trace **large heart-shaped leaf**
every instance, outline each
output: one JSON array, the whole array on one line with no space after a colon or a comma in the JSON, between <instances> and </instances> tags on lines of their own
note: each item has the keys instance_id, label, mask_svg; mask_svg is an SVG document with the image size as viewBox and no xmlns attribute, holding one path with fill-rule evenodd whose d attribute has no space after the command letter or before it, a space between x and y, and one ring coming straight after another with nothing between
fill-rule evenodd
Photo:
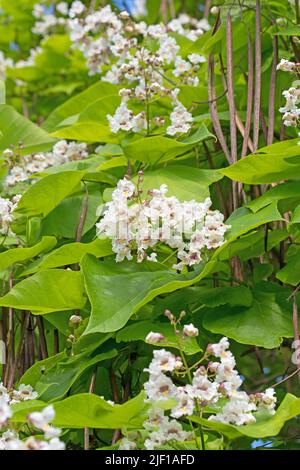
<instances>
[{"instance_id":1,"label":"large heart-shaped leaf","mask_svg":"<svg viewBox=\"0 0 300 470\"><path fill-rule=\"evenodd\" d=\"M11 307L22 310L28 310L35 314L41 314L58 311L77 309L83 308L86 302L82 273L76 271L55 269L40 272L24 280L17 284L4 296L0 298L0 306Z\"/></svg>"}]
</instances>

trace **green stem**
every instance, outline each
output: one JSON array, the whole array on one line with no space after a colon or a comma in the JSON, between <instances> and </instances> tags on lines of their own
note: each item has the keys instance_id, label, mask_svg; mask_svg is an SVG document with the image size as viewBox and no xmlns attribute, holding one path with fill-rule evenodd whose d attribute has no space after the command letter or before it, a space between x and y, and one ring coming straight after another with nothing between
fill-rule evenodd
<instances>
[{"instance_id":1,"label":"green stem","mask_svg":"<svg viewBox=\"0 0 300 470\"><path fill-rule=\"evenodd\" d=\"M204 438L203 427L202 428L202 423L199 423L199 427L201 443L201 450L206 450ZM200 411L200 419L202 419L202 408Z\"/></svg>"},{"instance_id":2,"label":"green stem","mask_svg":"<svg viewBox=\"0 0 300 470\"><path fill-rule=\"evenodd\" d=\"M300 24L300 13L299 0L295 0L295 4L296 18L296 23L299 24Z\"/></svg>"}]
</instances>

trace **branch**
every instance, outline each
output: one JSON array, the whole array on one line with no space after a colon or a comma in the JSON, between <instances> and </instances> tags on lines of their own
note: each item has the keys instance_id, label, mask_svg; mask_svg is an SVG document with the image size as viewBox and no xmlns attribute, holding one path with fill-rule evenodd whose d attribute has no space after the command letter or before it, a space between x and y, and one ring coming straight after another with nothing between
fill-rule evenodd
<instances>
[{"instance_id":1,"label":"branch","mask_svg":"<svg viewBox=\"0 0 300 470\"><path fill-rule=\"evenodd\" d=\"M254 102L254 108L253 131L253 139L254 151L256 151L258 147L259 134L260 124L260 111L261 89L261 29L260 6L260 0L256 0L255 29L255 79Z\"/></svg>"},{"instance_id":2,"label":"branch","mask_svg":"<svg viewBox=\"0 0 300 470\"><path fill-rule=\"evenodd\" d=\"M249 141L251 125L252 115L253 96L254 80L254 74L253 53L252 40L250 32L248 32L248 66L247 89L248 87L247 96L247 108L246 117L245 130L242 149L241 157L243 158L247 153L247 145L249 148ZM252 147L252 153L253 151L253 145L251 141Z\"/></svg>"},{"instance_id":3,"label":"branch","mask_svg":"<svg viewBox=\"0 0 300 470\"><path fill-rule=\"evenodd\" d=\"M273 60L271 72L270 87L269 95L268 116L268 124L267 141L267 145L271 145L273 142L274 132L275 110L275 99L276 83L278 56L278 37L274 35L273 40Z\"/></svg>"}]
</instances>

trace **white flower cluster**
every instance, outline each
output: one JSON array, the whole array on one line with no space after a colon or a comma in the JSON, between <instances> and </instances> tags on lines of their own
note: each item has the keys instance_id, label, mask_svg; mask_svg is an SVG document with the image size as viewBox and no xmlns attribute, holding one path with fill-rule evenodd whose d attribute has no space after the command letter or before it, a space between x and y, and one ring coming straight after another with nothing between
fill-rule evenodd
<instances>
[{"instance_id":1,"label":"white flower cluster","mask_svg":"<svg viewBox=\"0 0 300 470\"><path fill-rule=\"evenodd\" d=\"M132 5L131 12L132 16L136 17L140 17L148 15L147 14L147 1L145 0L134 0L133 3L133 7Z\"/></svg>"},{"instance_id":2,"label":"white flower cluster","mask_svg":"<svg viewBox=\"0 0 300 470\"><path fill-rule=\"evenodd\" d=\"M109 122L112 133L116 133L120 130L138 132L146 128L147 123L146 122L145 114L146 113L142 112L136 115L131 110L127 108L127 105L125 101L122 101L121 105L117 109L113 116L107 114L107 118Z\"/></svg>"},{"instance_id":3,"label":"white flower cluster","mask_svg":"<svg viewBox=\"0 0 300 470\"><path fill-rule=\"evenodd\" d=\"M202 261L202 251L205 249L212 250L224 244L224 235L229 226L224 224L224 216L218 211L210 211L211 201L208 197L204 202L200 203L194 200L182 203L175 197L167 197L168 186L163 185L158 189L151 190L146 197L142 199L142 190L138 188L142 180L139 175L139 182L137 187L129 180L125 178L119 181L117 187L112 194L112 201L108 203L101 220L96 225L98 238L108 237L112 239L112 248L116 256L116 262L133 259L132 250L137 252L137 262L145 260L156 261L157 255L153 248L159 243L163 243L176 250L179 263L173 267L180 270L185 266L192 266Z\"/></svg>"},{"instance_id":4,"label":"white flower cluster","mask_svg":"<svg viewBox=\"0 0 300 470\"><path fill-rule=\"evenodd\" d=\"M272 416L275 412L276 399L274 389L269 388L265 392L249 395L245 392L239 390L242 380L235 368L236 364L234 356L229 350L229 340L225 337L218 343L209 345L205 355L206 359L213 355L219 361L209 362L207 366L202 365L194 372L191 383L183 386L176 386L170 375L182 374L185 369L182 360L164 349L154 350L153 359L145 371L149 372L149 380L144 385L146 396L146 402L151 404L149 420L144 423L144 428L151 432L145 443L146 449L152 449L160 446L171 440L183 440L190 439L190 434L182 430L182 426L176 420L199 412L199 408L203 408L208 405L212 409L216 409L218 413L210 415L209 420L240 426L257 421L252 412L266 410ZM159 405L161 401L165 401L174 399L177 403L171 410L170 415L173 420L165 416L163 411ZM183 330L189 331L189 337L198 334L198 330L192 325L185 325ZM157 335L154 342L155 333L151 332L147 337L149 342L158 343L162 340ZM226 404L220 409L218 402L221 398L226 399ZM170 427L175 430L170 436L169 431Z\"/></svg>"},{"instance_id":5,"label":"white flower cluster","mask_svg":"<svg viewBox=\"0 0 300 470\"><path fill-rule=\"evenodd\" d=\"M185 59L179 54L180 48L173 34L181 35L193 41L210 28L206 19L196 20L184 14L166 24L147 25L145 21L135 22L127 11L116 14L109 5L95 9L86 7L82 2L76 0L70 6L65 2L58 3L55 7L49 8L39 4L35 5L33 13L37 21L32 32L43 35L55 31L55 27L63 27L67 29L74 48L80 50L84 55L90 75L101 74L103 81L124 85L121 105L117 108L113 116L107 115L113 134L120 130L138 132L146 128L150 129L150 122L146 123L146 115L149 122L151 116L145 109L135 115L127 106L126 101L131 98L148 103L170 95L174 108L170 114L171 123L167 129L167 134L172 135L186 133L190 130L193 119L191 113L173 96L174 78L178 79L178 85L198 86L199 82L198 72L201 64L206 61L205 57L192 52ZM32 50L29 59L20 61L16 66L20 67L34 64L35 57L40 51L39 46L36 50ZM145 2L136 2L132 15L138 17L145 13ZM165 119L161 116L155 116L151 123L155 127L164 125ZM146 46L149 42L153 43L150 50Z\"/></svg>"},{"instance_id":6,"label":"white flower cluster","mask_svg":"<svg viewBox=\"0 0 300 470\"><path fill-rule=\"evenodd\" d=\"M282 94L285 98L286 102L284 107L279 108L279 112L283 114L283 122L285 126L290 127L290 126L295 127L299 126L300 113L300 109L298 106L300 103L300 87L292 87L287 90L284 90Z\"/></svg>"},{"instance_id":7,"label":"white flower cluster","mask_svg":"<svg viewBox=\"0 0 300 470\"><path fill-rule=\"evenodd\" d=\"M33 400L37 398L38 394L33 389L30 385L21 384L18 389L19 390L9 390L4 386L2 382L0 382L0 400L4 400L7 404L11 405L22 401Z\"/></svg>"},{"instance_id":8,"label":"white flower cluster","mask_svg":"<svg viewBox=\"0 0 300 470\"><path fill-rule=\"evenodd\" d=\"M278 111L284 115L282 117L284 125L288 127L295 127L299 126L300 116L300 109L298 106L300 102L300 87L298 82L296 82L295 85L287 90L284 90L282 94L286 100L285 106L281 107ZM289 61L285 59L281 59L280 63L277 66L277 70L283 70L281 71L296 73L300 71L300 64Z\"/></svg>"},{"instance_id":9,"label":"white flower cluster","mask_svg":"<svg viewBox=\"0 0 300 470\"><path fill-rule=\"evenodd\" d=\"M174 61L179 48L174 38L168 36L169 33L176 33L185 36L194 41L201 35L210 28L207 20L195 20L186 15L181 15L166 25L158 24L149 26L144 22L135 23L126 11L122 12L118 15L108 5L95 11L87 11L83 8L73 9L73 3L69 13L68 27L70 32L70 37L76 47L82 51L87 60L87 64L91 74L101 73L103 65L111 65L111 58L117 59L116 67L112 70L112 74L108 72L107 79L111 80L114 74L120 66L128 60L132 60L136 55L130 50L135 47L140 50L136 35L158 40L158 55L168 63ZM143 6L135 11L132 16L141 16L145 11ZM189 72L192 64L187 64L185 72Z\"/></svg>"},{"instance_id":10,"label":"white flower cluster","mask_svg":"<svg viewBox=\"0 0 300 470\"><path fill-rule=\"evenodd\" d=\"M0 197L0 234L5 236L9 234L10 232L12 235L11 229L11 225L14 220L14 217L13 212L16 208L19 201L21 197L21 195L16 195L11 200L7 198L4 198Z\"/></svg>"},{"instance_id":11,"label":"white flower cluster","mask_svg":"<svg viewBox=\"0 0 300 470\"><path fill-rule=\"evenodd\" d=\"M193 122L193 118L191 113L187 111L185 107L177 98L179 90L175 89L172 95L173 97L174 109L170 115L171 125L167 129L167 134L173 136L179 133L188 133L191 128L191 123Z\"/></svg>"},{"instance_id":12,"label":"white flower cluster","mask_svg":"<svg viewBox=\"0 0 300 470\"><path fill-rule=\"evenodd\" d=\"M34 4L33 15L36 19L35 24L31 31L35 34L44 36L54 31L59 26L63 27L67 25L67 20L66 16L68 13L69 7L67 2L61 2L54 6L49 8L42 4ZM74 2L75 4L82 2Z\"/></svg>"},{"instance_id":13,"label":"white flower cluster","mask_svg":"<svg viewBox=\"0 0 300 470\"><path fill-rule=\"evenodd\" d=\"M32 175L42 172L49 167L61 165L68 162L80 160L86 158L88 155L86 143L68 142L65 140L61 140L54 145L51 152L39 153L24 156L20 158L18 163L13 165L6 178L4 184L6 188L12 187L13 186L20 182L26 181L31 178ZM14 157L14 152L10 148L3 151L3 156L9 160Z\"/></svg>"},{"instance_id":14,"label":"white flower cluster","mask_svg":"<svg viewBox=\"0 0 300 470\"><path fill-rule=\"evenodd\" d=\"M33 412L28 417L28 423L44 433L44 440L38 439L33 435L22 441L15 429L9 429L9 421L13 414L13 410L10 405L24 401L36 399L38 395L30 385L21 384L17 390L8 390L0 381L0 450L65 450L65 444L59 438L61 430L48 424L54 419L55 415L54 409L52 405L48 406L41 412Z\"/></svg>"}]
</instances>

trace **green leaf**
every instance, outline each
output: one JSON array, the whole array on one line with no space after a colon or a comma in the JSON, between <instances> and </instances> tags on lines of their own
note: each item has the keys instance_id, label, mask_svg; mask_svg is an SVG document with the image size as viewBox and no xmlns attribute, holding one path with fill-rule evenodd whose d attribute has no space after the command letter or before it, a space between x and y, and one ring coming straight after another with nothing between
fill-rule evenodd
<instances>
[{"instance_id":1,"label":"green leaf","mask_svg":"<svg viewBox=\"0 0 300 470\"><path fill-rule=\"evenodd\" d=\"M210 331L227 336L238 342L245 344L251 344L267 348L277 348L281 343L283 337L293 337L293 331L291 321L291 312L279 305L276 301L276 294L269 292L265 292L258 290L254 290L253 295L254 299L252 305L248 308L240 307L236 307L229 309L226 307L221 307L207 311L203 317L203 326Z\"/></svg>"},{"instance_id":2,"label":"green leaf","mask_svg":"<svg viewBox=\"0 0 300 470\"><path fill-rule=\"evenodd\" d=\"M167 184L168 188L168 196L175 196L182 201L187 201L193 199L198 201L202 201L210 195L209 190L209 186L213 183L223 178L218 171L202 169L181 165L172 165L157 170L146 172L142 186L142 189L147 192L150 189L158 188L163 184ZM136 182L136 178L132 181Z\"/></svg>"},{"instance_id":3,"label":"green leaf","mask_svg":"<svg viewBox=\"0 0 300 470\"><path fill-rule=\"evenodd\" d=\"M188 355L196 354L201 351L201 350L195 338L185 337L181 342L179 348L178 340L178 336L175 334L174 329L169 323L163 323L147 321L140 321L126 327L117 333L116 338L117 342L128 342L141 340L143 342L150 331L151 331L163 334L165 338L164 340L155 345L155 347L168 347L178 349L182 348L183 351Z\"/></svg>"},{"instance_id":4,"label":"green leaf","mask_svg":"<svg viewBox=\"0 0 300 470\"><path fill-rule=\"evenodd\" d=\"M246 261L249 259L261 256L265 253L265 230L259 230L241 237L226 245L223 250L219 251L218 257L220 260L224 260L229 259L237 254L242 261ZM280 230L268 230L267 247L268 251L275 247L289 235L286 229Z\"/></svg>"},{"instance_id":5,"label":"green leaf","mask_svg":"<svg viewBox=\"0 0 300 470\"><path fill-rule=\"evenodd\" d=\"M26 270L22 272L22 276L26 276L35 272L47 269L70 265L80 262L80 261L85 254L91 254L98 258L112 255L111 240L107 239L97 239L89 243L82 243L76 242L64 245L58 248L42 258L31 264ZM0 268L1 266L1 253L0 255Z\"/></svg>"},{"instance_id":6,"label":"green leaf","mask_svg":"<svg viewBox=\"0 0 300 470\"><path fill-rule=\"evenodd\" d=\"M68 139L81 141L85 141L90 143L99 142L118 143L119 139L116 134L111 133L111 131L108 125L104 125L100 123L96 123L92 121L85 121L83 122L74 123L70 126L61 128L55 131L51 135L54 137L62 139Z\"/></svg>"},{"instance_id":7,"label":"green leaf","mask_svg":"<svg viewBox=\"0 0 300 470\"><path fill-rule=\"evenodd\" d=\"M252 213L252 211L244 207L239 208L232 213L230 217L226 220L226 224L232 226L226 233L226 237L227 241L219 248L215 252L213 256L214 259L219 257L225 250L227 250L229 244L236 240L237 238L246 233L261 225L263 225L273 221L282 220L281 215L277 208L277 204L275 202L255 213Z\"/></svg>"},{"instance_id":8,"label":"green leaf","mask_svg":"<svg viewBox=\"0 0 300 470\"><path fill-rule=\"evenodd\" d=\"M65 395L84 372L101 362L115 357L118 353L116 349L111 349L108 351L104 351L91 357L84 353L74 356L59 355L59 360L51 363L42 361L34 365L34 374L39 368L40 372L39 379L35 381L34 388L38 393L39 399L46 401L58 400L64 397ZM31 373L30 368L22 379L21 383L30 384ZM51 367L49 370L49 363Z\"/></svg>"},{"instance_id":9,"label":"green leaf","mask_svg":"<svg viewBox=\"0 0 300 470\"><path fill-rule=\"evenodd\" d=\"M53 131L67 119L73 116L77 119L77 116L90 106L100 99L104 99L108 96L113 95L117 93L118 87L115 85L99 81L88 88L65 102L52 112L44 123L43 127L49 131Z\"/></svg>"},{"instance_id":10,"label":"green leaf","mask_svg":"<svg viewBox=\"0 0 300 470\"><path fill-rule=\"evenodd\" d=\"M270 437L278 435L286 422L299 415L300 413L300 399L291 394L287 393L275 414L272 416L268 413L255 413L256 423L241 426L237 426L211 421L194 416L191 417L191 420L196 423L202 423L204 426L221 433L231 439L239 438L243 436L247 436L253 438L259 438Z\"/></svg>"},{"instance_id":11,"label":"green leaf","mask_svg":"<svg viewBox=\"0 0 300 470\"><path fill-rule=\"evenodd\" d=\"M31 186L24 194L18 204L18 206L15 212L21 214L28 216L45 216L50 212L66 197L77 189L82 178L85 172L77 171L68 171L54 174L45 177Z\"/></svg>"},{"instance_id":12,"label":"green leaf","mask_svg":"<svg viewBox=\"0 0 300 470\"><path fill-rule=\"evenodd\" d=\"M295 286L299 285L300 279L300 251L297 251L288 261L286 265L282 269L277 272L276 277L278 279L285 284L289 284Z\"/></svg>"},{"instance_id":13,"label":"green leaf","mask_svg":"<svg viewBox=\"0 0 300 470\"><path fill-rule=\"evenodd\" d=\"M4 252L0 253L0 270L3 270L14 264L20 263L28 260L34 257L43 252L48 251L55 247L57 242L55 237L43 237L41 241L35 245L31 247L25 248L13 248Z\"/></svg>"},{"instance_id":14,"label":"green leaf","mask_svg":"<svg viewBox=\"0 0 300 470\"><path fill-rule=\"evenodd\" d=\"M292 224L296 224L300 223L300 203L295 209L292 216L290 223Z\"/></svg>"},{"instance_id":15,"label":"green leaf","mask_svg":"<svg viewBox=\"0 0 300 470\"><path fill-rule=\"evenodd\" d=\"M263 195L257 198L252 201L246 206L254 212L256 212L266 206L272 203L277 202L283 199L298 198L300 199L300 188L298 182L287 182L274 187L265 192Z\"/></svg>"},{"instance_id":16,"label":"green leaf","mask_svg":"<svg viewBox=\"0 0 300 470\"><path fill-rule=\"evenodd\" d=\"M121 405L111 405L95 394L84 393L72 396L53 404L55 411L55 417L52 424L61 428L84 428L86 427L98 429L118 429L124 427L129 429L136 428L140 428L146 417L146 410L148 406L144 404L144 394L142 393L132 399ZM13 422L25 422L29 412L42 410L45 406L45 403L27 401L14 405L13 409L14 413L12 418Z\"/></svg>"},{"instance_id":17,"label":"green leaf","mask_svg":"<svg viewBox=\"0 0 300 470\"><path fill-rule=\"evenodd\" d=\"M68 270L53 269L55 270L42 271L28 278L15 285L6 295L0 298L0 306L12 307L21 310L28 310L35 314L43 314L51 312L78 309L82 309L86 302L82 273Z\"/></svg>"},{"instance_id":18,"label":"green leaf","mask_svg":"<svg viewBox=\"0 0 300 470\"><path fill-rule=\"evenodd\" d=\"M68 197L62 201L42 220L41 227L41 231L42 235L53 235L59 238L64 238L75 239L76 231L78 226L83 199L86 194L81 194ZM102 203L101 192L88 195L88 208L82 232L84 236L95 224L98 219L97 210L98 206Z\"/></svg>"},{"instance_id":19,"label":"green leaf","mask_svg":"<svg viewBox=\"0 0 300 470\"><path fill-rule=\"evenodd\" d=\"M123 327L131 316L136 312L144 305L160 294L171 292L177 289L191 285L204 277L213 271L217 264L211 262L207 263L204 268L199 274L191 273L187 275L178 274L174 271L162 270L150 265L154 263L144 263L143 272L136 271L131 273L124 265L114 263L99 262L94 258L87 254L82 260L81 264L85 279L86 288L92 307L92 313L85 334L116 331Z\"/></svg>"},{"instance_id":20,"label":"green leaf","mask_svg":"<svg viewBox=\"0 0 300 470\"><path fill-rule=\"evenodd\" d=\"M220 169L221 173L233 180L249 184L271 183L287 179L298 180L300 177L300 147L297 145L298 139L288 141L280 142L271 146L260 150L261 153L250 155L234 164L226 168Z\"/></svg>"},{"instance_id":21,"label":"green leaf","mask_svg":"<svg viewBox=\"0 0 300 470\"><path fill-rule=\"evenodd\" d=\"M120 104L121 98L117 92L115 93L101 98L90 105L84 109L84 111L79 114L78 122L82 121L85 122L96 122L101 123L107 125L108 121L107 116L109 114L114 115L115 111Z\"/></svg>"},{"instance_id":22,"label":"green leaf","mask_svg":"<svg viewBox=\"0 0 300 470\"><path fill-rule=\"evenodd\" d=\"M202 304L210 307L214 307L226 304L233 306L241 305L244 306L248 306L252 305L253 297L250 289L244 286L239 286L231 287L223 286L221 287L206 288L201 287L197 287L191 288L197 296L197 304Z\"/></svg>"},{"instance_id":23,"label":"green leaf","mask_svg":"<svg viewBox=\"0 0 300 470\"><path fill-rule=\"evenodd\" d=\"M182 154L193 148L198 143L206 139L214 136L209 132L204 124L201 124L200 128L192 135L183 141L177 141L177 140L162 136L152 136L139 139L123 147L124 155L133 162L140 161L153 164L161 163L173 159L177 156Z\"/></svg>"},{"instance_id":24,"label":"green leaf","mask_svg":"<svg viewBox=\"0 0 300 470\"><path fill-rule=\"evenodd\" d=\"M46 150L52 147L56 140L49 136L49 134L44 130L40 128L21 115L10 106L1 103L0 108L0 127L1 131L0 140L0 152L1 152L12 145L18 145L21 141L24 147L22 152L25 154Z\"/></svg>"}]
</instances>

